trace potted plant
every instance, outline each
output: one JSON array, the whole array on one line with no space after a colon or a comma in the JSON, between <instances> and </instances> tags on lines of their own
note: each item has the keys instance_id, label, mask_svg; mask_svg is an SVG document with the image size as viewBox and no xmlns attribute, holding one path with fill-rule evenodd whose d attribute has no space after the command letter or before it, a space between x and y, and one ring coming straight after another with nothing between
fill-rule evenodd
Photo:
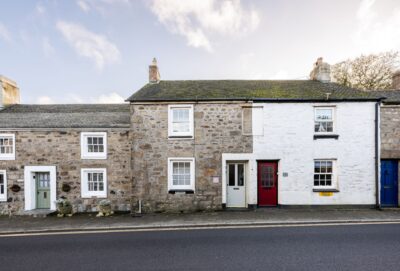
<instances>
[{"instance_id":1,"label":"potted plant","mask_svg":"<svg viewBox=\"0 0 400 271\"><path fill-rule=\"evenodd\" d=\"M58 212L57 216L60 217L68 216L72 216L72 205L68 200L61 198L55 201L57 210Z\"/></svg>"},{"instance_id":2,"label":"potted plant","mask_svg":"<svg viewBox=\"0 0 400 271\"><path fill-rule=\"evenodd\" d=\"M108 216L112 214L113 214L113 212L111 208L111 201L106 199L102 200L101 200L98 205L98 209L99 213L98 212L97 216Z\"/></svg>"}]
</instances>

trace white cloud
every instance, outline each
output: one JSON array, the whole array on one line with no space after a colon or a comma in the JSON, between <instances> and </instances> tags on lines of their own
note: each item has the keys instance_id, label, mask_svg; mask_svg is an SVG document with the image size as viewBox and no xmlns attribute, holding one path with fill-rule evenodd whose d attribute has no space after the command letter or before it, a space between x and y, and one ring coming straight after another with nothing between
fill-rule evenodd
<instances>
[{"instance_id":1,"label":"white cloud","mask_svg":"<svg viewBox=\"0 0 400 271\"><path fill-rule=\"evenodd\" d=\"M41 96L37 98L36 103L39 104L53 104L55 103L53 99L51 97L47 96Z\"/></svg>"},{"instance_id":2,"label":"white cloud","mask_svg":"<svg viewBox=\"0 0 400 271\"><path fill-rule=\"evenodd\" d=\"M105 94L101 95L93 100L94 103L110 104L111 103L124 103L124 98L118 94L114 92L113 92L109 94Z\"/></svg>"},{"instance_id":3,"label":"white cloud","mask_svg":"<svg viewBox=\"0 0 400 271\"><path fill-rule=\"evenodd\" d=\"M82 0L77 1L77 4L80 8L82 10L85 12L88 12L90 10L90 6L89 5L86 1Z\"/></svg>"},{"instance_id":4,"label":"white cloud","mask_svg":"<svg viewBox=\"0 0 400 271\"><path fill-rule=\"evenodd\" d=\"M106 64L118 62L120 59L120 53L116 45L109 41L105 36L94 33L88 30L84 27L78 24L63 21L59 21L57 24L58 29L63 35L69 44L74 48L78 55L92 59L95 63L97 68L101 70Z\"/></svg>"},{"instance_id":5,"label":"white cloud","mask_svg":"<svg viewBox=\"0 0 400 271\"><path fill-rule=\"evenodd\" d=\"M12 41L11 36L6 26L0 22L0 39L2 39L7 42L11 42Z\"/></svg>"},{"instance_id":6,"label":"white cloud","mask_svg":"<svg viewBox=\"0 0 400 271\"><path fill-rule=\"evenodd\" d=\"M42 15L46 12L46 8L41 4L40 3L36 5L36 10L37 14Z\"/></svg>"},{"instance_id":7,"label":"white cloud","mask_svg":"<svg viewBox=\"0 0 400 271\"><path fill-rule=\"evenodd\" d=\"M255 29L259 24L259 15L254 9L245 10L242 6L240 0L187 0L183 1L179 0L152 0L151 11L156 15L159 21L166 26L169 31L183 36L186 38L188 45L197 48L203 48L212 52L212 45L210 39L210 35L214 34L233 35L242 35Z\"/></svg>"},{"instance_id":8,"label":"white cloud","mask_svg":"<svg viewBox=\"0 0 400 271\"><path fill-rule=\"evenodd\" d=\"M379 3L375 0L363 0L360 5L357 11L358 28L354 38L355 44L359 51L363 53L374 53L392 50L400 50L400 8L393 9L390 14L378 14L376 6Z\"/></svg>"},{"instance_id":9,"label":"white cloud","mask_svg":"<svg viewBox=\"0 0 400 271\"><path fill-rule=\"evenodd\" d=\"M46 57L50 57L51 56L55 53L55 49L54 48L51 44L48 38L46 37L45 36L42 40L42 46L43 52Z\"/></svg>"}]
</instances>

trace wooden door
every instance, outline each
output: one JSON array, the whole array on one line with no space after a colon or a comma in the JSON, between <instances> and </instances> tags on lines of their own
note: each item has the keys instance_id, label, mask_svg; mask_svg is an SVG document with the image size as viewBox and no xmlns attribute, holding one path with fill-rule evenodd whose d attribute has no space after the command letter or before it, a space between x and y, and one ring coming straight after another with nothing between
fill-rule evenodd
<instances>
[{"instance_id":1,"label":"wooden door","mask_svg":"<svg viewBox=\"0 0 400 271\"><path fill-rule=\"evenodd\" d=\"M269 162L260 161L258 164L258 205L262 207L263 206L277 206L278 201L277 196L277 192L278 192L277 188L278 184L277 171L277 162Z\"/></svg>"},{"instance_id":2,"label":"wooden door","mask_svg":"<svg viewBox=\"0 0 400 271\"><path fill-rule=\"evenodd\" d=\"M381 163L381 206L398 206L398 160L382 160Z\"/></svg>"},{"instance_id":3,"label":"wooden door","mask_svg":"<svg viewBox=\"0 0 400 271\"><path fill-rule=\"evenodd\" d=\"M50 207L50 175L48 172L44 173L45 172L35 173L36 185L37 195L36 208L39 209L49 209Z\"/></svg>"}]
</instances>

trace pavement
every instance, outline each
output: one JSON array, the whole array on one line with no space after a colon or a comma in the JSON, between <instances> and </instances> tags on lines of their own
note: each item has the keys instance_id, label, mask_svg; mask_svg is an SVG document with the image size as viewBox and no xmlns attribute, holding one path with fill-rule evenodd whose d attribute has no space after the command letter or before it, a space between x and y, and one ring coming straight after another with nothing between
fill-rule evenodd
<instances>
[{"instance_id":1,"label":"pavement","mask_svg":"<svg viewBox=\"0 0 400 271\"><path fill-rule=\"evenodd\" d=\"M98 217L94 214L76 214L71 217L60 218L56 216L41 217L19 216L15 216L11 217L5 216L0 217L0 235L21 234L26 233L77 232L88 231L133 230L191 229L206 228L241 227L261 227L279 225L284 225L288 226L295 225L334 224L349 224L400 223L400 209L388 209L384 210L370 209L309 209L262 208L254 210L234 211L202 212L187 214L144 214L139 217L133 217L129 214L117 214L107 217Z\"/></svg>"}]
</instances>

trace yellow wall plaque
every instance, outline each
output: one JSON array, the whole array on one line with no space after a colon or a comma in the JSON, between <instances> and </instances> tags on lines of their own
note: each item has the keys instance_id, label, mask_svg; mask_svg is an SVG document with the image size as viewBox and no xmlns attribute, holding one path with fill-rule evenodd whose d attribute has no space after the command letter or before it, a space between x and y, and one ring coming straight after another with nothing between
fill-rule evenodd
<instances>
[{"instance_id":1,"label":"yellow wall plaque","mask_svg":"<svg viewBox=\"0 0 400 271\"><path fill-rule=\"evenodd\" d=\"M333 192L319 192L319 196L333 196Z\"/></svg>"}]
</instances>

